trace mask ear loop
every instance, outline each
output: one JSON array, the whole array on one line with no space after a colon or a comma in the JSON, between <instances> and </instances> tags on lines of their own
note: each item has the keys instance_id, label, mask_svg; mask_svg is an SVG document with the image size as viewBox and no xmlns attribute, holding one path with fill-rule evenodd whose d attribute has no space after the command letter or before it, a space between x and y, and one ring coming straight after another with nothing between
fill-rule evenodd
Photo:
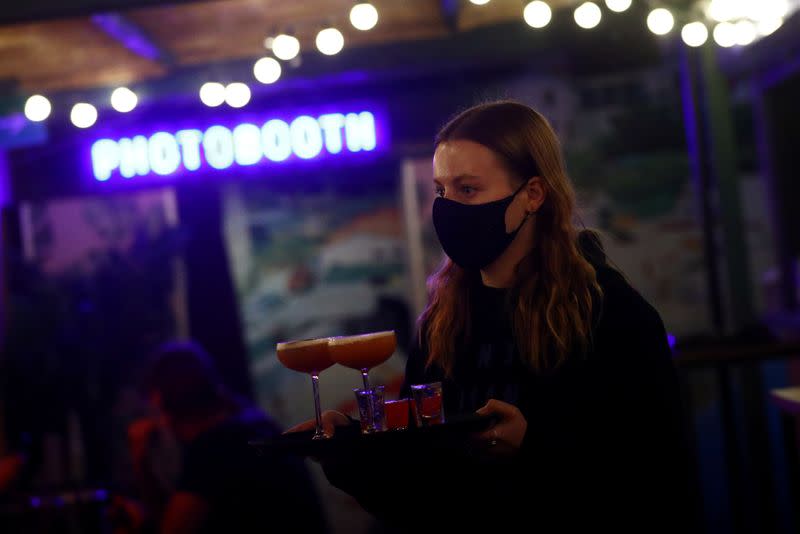
<instances>
[{"instance_id":1,"label":"mask ear loop","mask_svg":"<svg viewBox=\"0 0 800 534\"><path fill-rule=\"evenodd\" d=\"M516 197L528 184L529 181L524 181L517 190L513 193L512 197Z\"/></svg>"}]
</instances>

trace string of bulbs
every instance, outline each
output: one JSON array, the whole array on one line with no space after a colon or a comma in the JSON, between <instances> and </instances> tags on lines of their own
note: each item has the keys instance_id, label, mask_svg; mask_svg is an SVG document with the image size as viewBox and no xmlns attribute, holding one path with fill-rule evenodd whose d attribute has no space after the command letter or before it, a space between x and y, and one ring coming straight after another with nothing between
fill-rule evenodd
<instances>
[{"instance_id":1,"label":"string of bulbs","mask_svg":"<svg viewBox=\"0 0 800 534\"><path fill-rule=\"evenodd\" d=\"M776 31L790 12L800 7L800 0L698 0L689 11L679 14L680 21L667 6L657 0L635 0L644 2L649 9L646 24L650 31L659 36L669 36L681 24L680 35L685 45L693 47L703 46L711 36L717 45L724 48L747 45ZM300 55L301 43L290 31L265 38L264 45L272 53L257 60L253 67L253 76L261 84L272 84L280 80L283 70L281 61L292 62ZM216 107L225 103L234 108L241 108L248 104L252 96L249 86L243 82L221 83L212 81L203 84L199 91L200 100L207 106ZM572 13L576 25L589 31L601 24L604 14L598 1L575 1ZM553 10L545 0L524 1L522 13L523 20L534 29L542 29L549 25L554 16ZM378 10L371 2L355 1L348 15L352 26L359 31L368 31L374 28L380 20ZM342 31L331 25L320 29L315 38L315 46L320 53L330 56L338 54L344 48L345 40ZM27 99L24 110L25 115L30 121L41 122L51 115L52 105L45 96L37 94ZM71 107L70 120L77 128L88 128L96 123L98 116L97 110L91 103L80 102ZM126 113L136 108L139 97L127 87L119 87L110 94L110 104L117 112ZM605 8L614 13L623 13L632 7L634 0L604 0ZM491 9L491 0L468 0L475 5Z\"/></svg>"}]
</instances>

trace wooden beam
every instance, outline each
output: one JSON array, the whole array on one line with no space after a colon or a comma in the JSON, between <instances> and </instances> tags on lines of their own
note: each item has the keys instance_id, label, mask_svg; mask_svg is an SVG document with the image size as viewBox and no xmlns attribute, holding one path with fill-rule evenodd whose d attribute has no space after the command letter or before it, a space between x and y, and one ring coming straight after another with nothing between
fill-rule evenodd
<instances>
[{"instance_id":1,"label":"wooden beam","mask_svg":"<svg viewBox=\"0 0 800 534\"><path fill-rule=\"evenodd\" d=\"M172 4L178 4L202 1L200 0L171 0L167 2L160 0L27 0L19 2L4 2L3 7L0 11L0 25L13 24L17 23L60 18L88 16L95 13L114 11L122 11L136 8L149 7L157 7Z\"/></svg>"},{"instance_id":2,"label":"wooden beam","mask_svg":"<svg viewBox=\"0 0 800 534\"><path fill-rule=\"evenodd\" d=\"M536 32L520 21L501 24L458 33L450 37L349 48L332 58L314 53L303 54L300 68L285 67L283 77L278 83L268 86L252 84L253 93L274 97L306 91L321 91L323 86L340 86L365 82L396 84L416 83L423 79L448 77L452 80L464 80L482 76L491 71L540 72L567 72L571 74L588 75L600 72L614 72L656 64L661 60L661 51L656 37L640 24L637 17L631 16L626 22L624 18L611 25L613 32L582 32L569 20L554 23L548 32ZM166 76L144 81L151 99L174 98L182 94L196 94L202 81L214 80L223 82L252 79L252 68L257 56L218 63L176 67ZM98 101L106 99L107 86L50 93L54 107L58 109L80 100Z\"/></svg>"}]
</instances>

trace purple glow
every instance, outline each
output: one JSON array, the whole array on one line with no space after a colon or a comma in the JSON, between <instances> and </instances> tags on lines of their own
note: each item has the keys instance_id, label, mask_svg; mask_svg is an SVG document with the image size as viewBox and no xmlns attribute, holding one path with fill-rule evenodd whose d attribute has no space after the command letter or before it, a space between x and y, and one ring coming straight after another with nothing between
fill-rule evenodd
<instances>
[{"instance_id":1,"label":"purple glow","mask_svg":"<svg viewBox=\"0 0 800 534\"><path fill-rule=\"evenodd\" d=\"M167 59L162 51L144 32L140 27L122 15L117 13L106 13L102 14L96 14L91 17L92 22L106 33L124 45L127 49L144 58L155 61L163 61Z\"/></svg>"},{"instance_id":2,"label":"purple glow","mask_svg":"<svg viewBox=\"0 0 800 534\"><path fill-rule=\"evenodd\" d=\"M676 336L668 333L667 338L670 349L674 349L676 344Z\"/></svg>"},{"instance_id":3,"label":"purple glow","mask_svg":"<svg viewBox=\"0 0 800 534\"><path fill-rule=\"evenodd\" d=\"M5 151L0 150L0 207L3 207L11 203L12 197L10 183L11 178L8 166L7 156Z\"/></svg>"},{"instance_id":4,"label":"purple glow","mask_svg":"<svg viewBox=\"0 0 800 534\"><path fill-rule=\"evenodd\" d=\"M184 123L160 128L148 136L138 131L123 137L107 136L92 143L90 151L90 164L94 179L100 182L117 181L155 175L163 177L205 171L213 172L256 165L280 165L333 158L364 156L370 153L382 151L387 143L385 123L380 113L351 109L344 112L304 113L277 113L261 117L239 116L237 122L215 123L201 125Z\"/></svg>"},{"instance_id":5,"label":"purple glow","mask_svg":"<svg viewBox=\"0 0 800 534\"><path fill-rule=\"evenodd\" d=\"M30 503L31 507L36 508L37 508L42 505L41 504L41 499L38 497L31 497L30 499Z\"/></svg>"}]
</instances>

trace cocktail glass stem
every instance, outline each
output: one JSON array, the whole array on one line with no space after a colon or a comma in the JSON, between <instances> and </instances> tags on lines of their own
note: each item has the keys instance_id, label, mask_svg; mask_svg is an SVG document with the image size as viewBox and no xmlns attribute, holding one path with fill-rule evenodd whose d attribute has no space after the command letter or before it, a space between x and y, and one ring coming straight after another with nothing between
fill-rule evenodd
<instances>
[{"instance_id":1,"label":"cocktail glass stem","mask_svg":"<svg viewBox=\"0 0 800 534\"><path fill-rule=\"evenodd\" d=\"M364 388L365 389L370 389L368 374L369 369L367 368L362 368L361 371Z\"/></svg>"},{"instance_id":2,"label":"cocktail glass stem","mask_svg":"<svg viewBox=\"0 0 800 534\"><path fill-rule=\"evenodd\" d=\"M316 426L315 433L312 439L323 439L325 436L323 432L321 414L318 381L319 383L318 373L315 372L311 374L313 390L315 414Z\"/></svg>"},{"instance_id":3,"label":"cocktail glass stem","mask_svg":"<svg viewBox=\"0 0 800 534\"><path fill-rule=\"evenodd\" d=\"M370 400L368 407L369 424L368 425L369 432L372 432L376 430L374 419L374 409L371 401ZM369 368L362 368L361 371L364 388L366 390L371 390L368 375Z\"/></svg>"}]
</instances>

